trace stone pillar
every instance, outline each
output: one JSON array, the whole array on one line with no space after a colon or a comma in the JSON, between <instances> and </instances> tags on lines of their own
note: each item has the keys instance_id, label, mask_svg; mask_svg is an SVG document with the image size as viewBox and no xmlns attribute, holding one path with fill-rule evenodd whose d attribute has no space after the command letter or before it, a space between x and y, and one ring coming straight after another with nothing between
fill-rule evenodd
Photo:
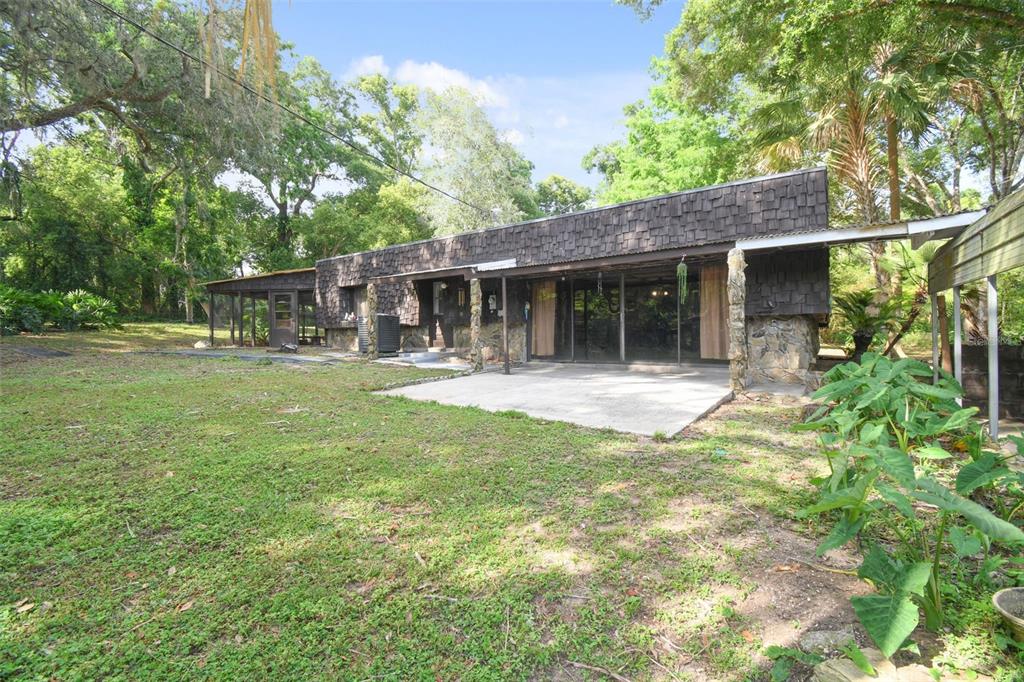
<instances>
[{"instance_id":1,"label":"stone pillar","mask_svg":"<svg viewBox=\"0 0 1024 682\"><path fill-rule=\"evenodd\" d=\"M483 367L483 351L481 339L482 299L482 290L479 278L472 278L470 282L470 357L472 365L474 371L481 371Z\"/></svg>"},{"instance_id":2,"label":"stone pillar","mask_svg":"<svg viewBox=\"0 0 1024 682\"><path fill-rule=\"evenodd\" d=\"M367 331L367 357L372 360L378 358L378 350L377 331L378 297L377 284L373 282L367 283L366 294L367 315L366 319Z\"/></svg>"},{"instance_id":3,"label":"stone pillar","mask_svg":"<svg viewBox=\"0 0 1024 682\"><path fill-rule=\"evenodd\" d=\"M728 271L727 279L729 342L728 356L730 363L730 381L731 389L736 392L744 391L746 385L748 360L746 329L745 300L746 300L745 257L742 249L735 248L730 250L727 257Z\"/></svg>"}]
</instances>

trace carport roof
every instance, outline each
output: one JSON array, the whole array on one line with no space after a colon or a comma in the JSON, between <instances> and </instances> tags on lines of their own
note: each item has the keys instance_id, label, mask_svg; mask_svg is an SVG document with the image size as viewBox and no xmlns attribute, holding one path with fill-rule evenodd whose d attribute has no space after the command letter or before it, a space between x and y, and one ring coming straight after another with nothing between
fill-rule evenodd
<instances>
[{"instance_id":1,"label":"carport roof","mask_svg":"<svg viewBox=\"0 0 1024 682\"><path fill-rule=\"evenodd\" d=\"M219 293L266 290L278 288L285 289L314 289L316 268L310 267L275 271L242 277L210 281L203 284L210 293Z\"/></svg>"}]
</instances>

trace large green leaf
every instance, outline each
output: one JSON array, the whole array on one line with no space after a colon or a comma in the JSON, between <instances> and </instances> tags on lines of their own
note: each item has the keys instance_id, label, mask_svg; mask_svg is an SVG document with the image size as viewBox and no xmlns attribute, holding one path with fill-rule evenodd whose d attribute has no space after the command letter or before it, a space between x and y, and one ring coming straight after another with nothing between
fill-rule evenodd
<instances>
[{"instance_id":1,"label":"large green leaf","mask_svg":"<svg viewBox=\"0 0 1024 682\"><path fill-rule=\"evenodd\" d=\"M947 432L963 428L979 410L977 407L968 407L955 412L943 423L942 430Z\"/></svg>"},{"instance_id":2,"label":"large green leaf","mask_svg":"<svg viewBox=\"0 0 1024 682\"><path fill-rule=\"evenodd\" d=\"M854 485L823 496L819 502L801 511L799 515L804 516L816 514L840 508L860 506L864 502L868 490L878 475L878 471L874 470L859 477Z\"/></svg>"},{"instance_id":3,"label":"large green leaf","mask_svg":"<svg viewBox=\"0 0 1024 682\"><path fill-rule=\"evenodd\" d=\"M880 439L885 431L886 425L880 422L870 422L862 426L860 434L860 443L864 445L872 445Z\"/></svg>"},{"instance_id":4,"label":"large green leaf","mask_svg":"<svg viewBox=\"0 0 1024 682\"><path fill-rule=\"evenodd\" d=\"M1024 532L1012 524L999 518L987 509L976 503L960 496L930 478L922 477L916 481L917 489L912 492L913 497L924 502L935 505L944 511L960 514L976 528L995 540L1010 543L1024 543Z\"/></svg>"},{"instance_id":5,"label":"large green leaf","mask_svg":"<svg viewBox=\"0 0 1024 682\"><path fill-rule=\"evenodd\" d=\"M920 382L913 382L908 385L911 392L921 396L942 400L947 400L952 401L959 397L962 393L950 389L946 389Z\"/></svg>"},{"instance_id":6,"label":"large green leaf","mask_svg":"<svg viewBox=\"0 0 1024 682\"><path fill-rule=\"evenodd\" d=\"M905 517L911 519L915 518L913 505L909 497L898 490L882 482L877 482L875 488L880 496L887 502L891 504Z\"/></svg>"},{"instance_id":7,"label":"large green leaf","mask_svg":"<svg viewBox=\"0 0 1024 682\"><path fill-rule=\"evenodd\" d=\"M855 521L851 521L846 514L844 515L821 544L817 547L816 554L820 556L831 550L835 549L844 545L855 537L863 527L866 520L866 516L861 516Z\"/></svg>"},{"instance_id":8,"label":"large green leaf","mask_svg":"<svg viewBox=\"0 0 1024 682\"><path fill-rule=\"evenodd\" d=\"M907 594L897 595L874 595L853 597L850 601L861 623L886 658L891 657L902 645L916 627L919 621L918 609Z\"/></svg>"},{"instance_id":9,"label":"large green leaf","mask_svg":"<svg viewBox=\"0 0 1024 682\"><path fill-rule=\"evenodd\" d=\"M913 451L914 455L922 459L932 459L934 460L947 459L951 457L950 453L949 453L941 447L935 445L919 448Z\"/></svg>"},{"instance_id":10,"label":"large green leaf","mask_svg":"<svg viewBox=\"0 0 1024 682\"><path fill-rule=\"evenodd\" d=\"M1009 469L1001 465L1001 461L993 453L987 452L976 460L969 463L962 468L956 478L956 489L959 494L966 495L978 488L993 482L1011 473Z\"/></svg>"},{"instance_id":11,"label":"large green leaf","mask_svg":"<svg viewBox=\"0 0 1024 682\"><path fill-rule=\"evenodd\" d=\"M877 586L881 587L888 591L892 591L893 587L899 582L899 566L877 545L872 545L858 569L858 577L869 580Z\"/></svg>"},{"instance_id":12,"label":"large green leaf","mask_svg":"<svg viewBox=\"0 0 1024 682\"><path fill-rule=\"evenodd\" d=\"M875 461L886 473L902 485L908 485L914 481L915 475L913 463L907 454L898 449L884 446L876 449L873 453Z\"/></svg>"},{"instance_id":13,"label":"large green leaf","mask_svg":"<svg viewBox=\"0 0 1024 682\"><path fill-rule=\"evenodd\" d=\"M981 540L976 536L976 532L967 533L962 528L954 527L949 534L949 541L953 546L957 556L962 557L971 556L977 553L981 550L982 546Z\"/></svg>"},{"instance_id":14,"label":"large green leaf","mask_svg":"<svg viewBox=\"0 0 1024 682\"><path fill-rule=\"evenodd\" d=\"M873 380L866 387L866 392L857 403L853 409L860 410L882 397L889 391L890 387L885 384L879 385L879 381Z\"/></svg>"},{"instance_id":15,"label":"large green leaf","mask_svg":"<svg viewBox=\"0 0 1024 682\"><path fill-rule=\"evenodd\" d=\"M826 384L815 391L812 395L812 399L817 400L834 399L849 392L860 383L856 379L848 378Z\"/></svg>"},{"instance_id":16,"label":"large green leaf","mask_svg":"<svg viewBox=\"0 0 1024 682\"><path fill-rule=\"evenodd\" d=\"M871 581L880 591L895 594L904 593L922 595L924 588L928 581L931 568L930 564L926 562L905 563L890 557L879 545L874 545L870 549L858 569L858 576Z\"/></svg>"}]
</instances>

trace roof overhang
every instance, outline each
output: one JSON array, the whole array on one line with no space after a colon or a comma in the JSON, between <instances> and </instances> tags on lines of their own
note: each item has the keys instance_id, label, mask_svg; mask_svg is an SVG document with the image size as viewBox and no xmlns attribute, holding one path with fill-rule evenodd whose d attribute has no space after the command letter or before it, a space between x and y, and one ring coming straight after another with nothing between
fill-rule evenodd
<instances>
[{"instance_id":1,"label":"roof overhang","mask_svg":"<svg viewBox=\"0 0 1024 682\"><path fill-rule=\"evenodd\" d=\"M985 215L985 210L978 210L918 220L864 225L807 232L793 233L736 240L736 247L749 251L800 247L825 246L866 241L911 239L915 248L930 240L952 237Z\"/></svg>"},{"instance_id":2,"label":"roof overhang","mask_svg":"<svg viewBox=\"0 0 1024 682\"><path fill-rule=\"evenodd\" d=\"M685 258L699 258L723 256L736 244L732 241L640 253L522 266L518 266L516 258L456 267L425 270L375 277L370 280L379 283L387 283L456 277L468 279L495 277L524 277L602 269L630 267L643 267L647 265L663 264Z\"/></svg>"}]
</instances>

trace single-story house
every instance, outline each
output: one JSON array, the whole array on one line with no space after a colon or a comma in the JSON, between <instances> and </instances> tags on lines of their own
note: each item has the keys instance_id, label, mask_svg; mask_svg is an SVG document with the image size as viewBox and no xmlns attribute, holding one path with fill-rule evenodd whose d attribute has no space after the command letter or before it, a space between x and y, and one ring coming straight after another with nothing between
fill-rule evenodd
<instances>
[{"instance_id":1,"label":"single-story house","mask_svg":"<svg viewBox=\"0 0 1024 682\"><path fill-rule=\"evenodd\" d=\"M268 344L314 342L345 350L377 352L379 326L386 321L398 351L446 348L470 358L477 369L491 362L515 363L531 361L643 363L730 362L735 387L762 380L805 382L819 352L818 331L830 315L829 244L920 235L941 236L951 225L926 221L830 230L826 169L812 168L669 194L556 216L323 259L311 268L208 283L212 310L215 296L229 296L232 338L236 324L242 342L246 296L252 308L250 342L254 336L256 299L267 301Z\"/></svg>"}]
</instances>

